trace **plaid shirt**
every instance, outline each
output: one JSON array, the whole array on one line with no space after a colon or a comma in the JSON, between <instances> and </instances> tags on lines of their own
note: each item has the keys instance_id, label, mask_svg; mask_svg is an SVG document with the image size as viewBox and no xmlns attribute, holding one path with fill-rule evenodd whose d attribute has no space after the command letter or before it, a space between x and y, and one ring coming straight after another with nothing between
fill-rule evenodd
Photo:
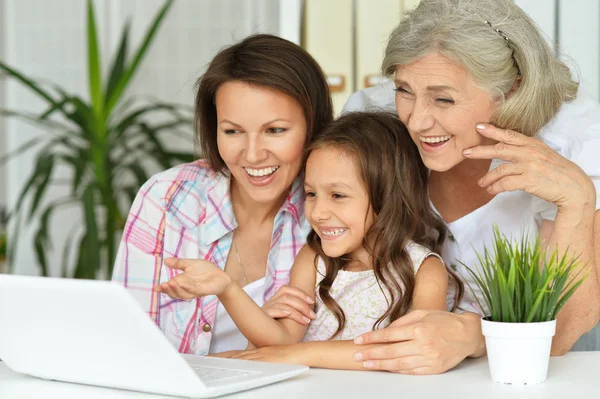
<instances>
[{"instance_id":1,"label":"plaid shirt","mask_svg":"<svg viewBox=\"0 0 600 399\"><path fill-rule=\"evenodd\" d=\"M170 279L180 272L164 266L163 257L191 258L209 260L223 270L231 245L233 233L237 226L229 194L230 177L212 171L203 160L192 163L175 167L154 176L143 185L133 203L123 234L114 269L113 280L124 285L181 353L208 354L218 300L216 296L208 296L188 301L174 300L162 293L157 293L153 288L157 285ZM304 243L310 227L304 216L304 196L302 182L298 177L294 182L284 204L276 215L265 277L264 300L268 300L283 285L288 283L290 269L297 254Z\"/></svg>"}]
</instances>

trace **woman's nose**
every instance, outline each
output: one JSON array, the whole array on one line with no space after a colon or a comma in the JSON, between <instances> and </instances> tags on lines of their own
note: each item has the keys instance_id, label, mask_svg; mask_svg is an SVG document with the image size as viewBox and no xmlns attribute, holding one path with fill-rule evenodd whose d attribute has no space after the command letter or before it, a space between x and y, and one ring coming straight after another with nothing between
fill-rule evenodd
<instances>
[{"instance_id":1,"label":"woman's nose","mask_svg":"<svg viewBox=\"0 0 600 399\"><path fill-rule=\"evenodd\" d=\"M265 160L267 156L267 152L265 144L262 135L251 133L247 133L246 154L246 160L251 164L257 164Z\"/></svg>"},{"instance_id":2,"label":"woman's nose","mask_svg":"<svg viewBox=\"0 0 600 399\"><path fill-rule=\"evenodd\" d=\"M409 131L419 133L427 130L434 126L434 118L432 114L428 104L424 101L415 101L412 105L408 119L407 127Z\"/></svg>"}]
</instances>

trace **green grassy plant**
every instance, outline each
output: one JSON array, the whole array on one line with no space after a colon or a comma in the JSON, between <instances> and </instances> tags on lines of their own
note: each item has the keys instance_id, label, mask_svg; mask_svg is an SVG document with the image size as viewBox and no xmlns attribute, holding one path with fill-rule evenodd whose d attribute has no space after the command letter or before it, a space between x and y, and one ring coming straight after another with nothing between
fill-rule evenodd
<instances>
[{"instance_id":1,"label":"green grassy plant","mask_svg":"<svg viewBox=\"0 0 600 399\"><path fill-rule=\"evenodd\" d=\"M533 244L524 234L519 241L512 242L494 226L493 252L484 247L483 255L478 253L479 269L474 270L465 264L465 266L483 295L483 300L488 310L486 320L501 322L541 322L554 320L560 310L585 279L577 257L569 257L566 252L560 258L556 250L549 256L543 253L538 237ZM482 302L475 296L479 306L483 310Z\"/></svg>"}]
</instances>

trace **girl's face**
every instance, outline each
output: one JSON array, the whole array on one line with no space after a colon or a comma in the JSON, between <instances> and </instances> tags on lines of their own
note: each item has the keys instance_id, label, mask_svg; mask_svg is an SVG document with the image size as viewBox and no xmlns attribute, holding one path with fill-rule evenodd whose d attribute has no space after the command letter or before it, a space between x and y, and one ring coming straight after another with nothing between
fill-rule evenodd
<instances>
[{"instance_id":1,"label":"girl's face","mask_svg":"<svg viewBox=\"0 0 600 399\"><path fill-rule=\"evenodd\" d=\"M395 72L396 104L399 117L406 125L413 141L416 143L424 163L429 169L440 172L446 171L457 165L465 159L462 154L464 149L481 144L489 144L489 140L482 137L476 130L476 123L488 123L495 108L495 104L490 94L476 86L475 82L459 64L437 53L432 53L409 65L397 67Z\"/></svg>"},{"instance_id":2,"label":"girl's face","mask_svg":"<svg viewBox=\"0 0 600 399\"><path fill-rule=\"evenodd\" d=\"M354 159L339 149L326 147L319 149L313 150L307 160L305 180L305 190L306 194L305 213L312 227L319 236L323 250L326 255L335 258L347 254L351 254L352 258L366 264L370 264L367 252L363 246L364 237L374 221L374 213L370 205L368 193L357 168Z\"/></svg>"},{"instance_id":3,"label":"girl's face","mask_svg":"<svg viewBox=\"0 0 600 399\"><path fill-rule=\"evenodd\" d=\"M219 152L232 176L232 190L237 190L257 203L269 204L282 200L287 194L291 185L300 172L303 151L307 133L306 119L302 108L297 101L285 94L274 89L252 85L242 82L230 81L221 85L217 91L215 100L217 113L217 141Z\"/></svg>"}]
</instances>

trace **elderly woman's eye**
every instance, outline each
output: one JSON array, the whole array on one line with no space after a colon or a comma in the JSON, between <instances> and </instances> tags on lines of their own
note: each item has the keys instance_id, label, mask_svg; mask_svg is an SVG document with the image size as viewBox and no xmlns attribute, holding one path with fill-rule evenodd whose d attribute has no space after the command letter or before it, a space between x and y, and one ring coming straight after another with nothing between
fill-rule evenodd
<instances>
[{"instance_id":1,"label":"elderly woman's eye","mask_svg":"<svg viewBox=\"0 0 600 399\"><path fill-rule=\"evenodd\" d=\"M411 93L406 89L402 87L398 87L394 90L398 93L413 94Z\"/></svg>"},{"instance_id":2,"label":"elderly woman's eye","mask_svg":"<svg viewBox=\"0 0 600 399\"><path fill-rule=\"evenodd\" d=\"M436 101L441 103L448 104L454 104L454 100L446 98L437 98Z\"/></svg>"}]
</instances>

